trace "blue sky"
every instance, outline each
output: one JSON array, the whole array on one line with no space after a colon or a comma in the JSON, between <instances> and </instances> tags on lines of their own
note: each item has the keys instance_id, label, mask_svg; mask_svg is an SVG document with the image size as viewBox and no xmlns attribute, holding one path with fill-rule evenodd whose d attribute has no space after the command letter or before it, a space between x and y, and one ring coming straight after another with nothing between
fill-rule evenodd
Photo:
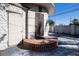
<instances>
[{"instance_id":1,"label":"blue sky","mask_svg":"<svg viewBox=\"0 0 79 59\"><path fill-rule=\"evenodd\" d=\"M77 3L55 3L55 9L54 14L53 12L51 16L49 16L49 19L53 20L53 22L54 20L56 24L63 24L68 25L70 22L71 21L75 18L79 19L79 4Z\"/></svg>"}]
</instances>

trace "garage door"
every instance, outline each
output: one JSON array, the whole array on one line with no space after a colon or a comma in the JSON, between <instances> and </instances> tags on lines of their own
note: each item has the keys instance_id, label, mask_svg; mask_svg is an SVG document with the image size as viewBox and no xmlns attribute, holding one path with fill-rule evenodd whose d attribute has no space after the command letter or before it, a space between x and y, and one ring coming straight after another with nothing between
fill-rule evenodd
<instances>
[{"instance_id":1,"label":"garage door","mask_svg":"<svg viewBox=\"0 0 79 59\"><path fill-rule=\"evenodd\" d=\"M22 40L22 15L20 14L13 13L9 13L9 46L16 45Z\"/></svg>"}]
</instances>

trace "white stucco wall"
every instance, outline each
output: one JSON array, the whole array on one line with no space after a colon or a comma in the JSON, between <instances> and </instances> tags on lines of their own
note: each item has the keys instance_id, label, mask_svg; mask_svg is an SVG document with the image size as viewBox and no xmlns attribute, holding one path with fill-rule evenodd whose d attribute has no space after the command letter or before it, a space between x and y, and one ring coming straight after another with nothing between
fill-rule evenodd
<instances>
[{"instance_id":1,"label":"white stucco wall","mask_svg":"<svg viewBox=\"0 0 79 59\"><path fill-rule=\"evenodd\" d=\"M28 11L28 38L33 38L35 35L35 12L33 11Z\"/></svg>"},{"instance_id":2,"label":"white stucco wall","mask_svg":"<svg viewBox=\"0 0 79 59\"><path fill-rule=\"evenodd\" d=\"M23 39L21 38L25 38L25 12L20 8L12 5L8 5L6 8L6 4L3 5L5 6L3 10L3 8L0 4L0 50L3 50L11 46L16 45L19 43L21 43L19 42ZM9 11L6 11L7 10Z\"/></svg>"},{"instance_id":3,"label":"white stucco wall","mask_svg":"<svg viewBox=\"0 0 79 59\"><path fill-rule=\"evenodd\" d=\"M7 15L6 11L0 3L0 50L6 49L7 47L8 34L8 30L7 21Z\"/></svg>"}]
</instances>

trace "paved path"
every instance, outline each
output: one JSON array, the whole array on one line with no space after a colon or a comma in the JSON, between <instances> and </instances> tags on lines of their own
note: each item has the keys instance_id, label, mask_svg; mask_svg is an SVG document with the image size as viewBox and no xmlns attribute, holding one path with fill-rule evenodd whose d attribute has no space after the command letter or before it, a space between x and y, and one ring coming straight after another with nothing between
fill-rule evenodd
<instances>
[{"instance_id":1,"label":"paved path","mask_svg":"<svg viewBox=\"0 0 79 59\"><path fill-rule=\"evenodd\" d=\"M28 50L24 50L17 47L16 46L14 47L9 48L4 51L0 52L0 55L5 56L76 56L74 55L79 56L79 38L63 37L58 37L59 43L58 48L51 50L53 51L43 52L36 52Z\"/></svg>"}]
</instances>

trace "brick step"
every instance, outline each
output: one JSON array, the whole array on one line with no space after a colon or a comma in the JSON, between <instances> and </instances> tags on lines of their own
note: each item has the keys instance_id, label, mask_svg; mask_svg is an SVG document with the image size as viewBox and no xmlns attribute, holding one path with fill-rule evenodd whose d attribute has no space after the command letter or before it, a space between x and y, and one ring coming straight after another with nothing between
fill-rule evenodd
<instances>
[{"instance_id":1,"label":"brick step","mask_svg":"<svg viewBox=\"0 0 79 59\"><path fill-rule=\"evenodd\" d=\"M37 39L39 40L33 39L23 39L23 47L26 49L28 49L36 51L46 51L51 50L57 47L58 45L58 40L54 39L44 39L46 40L42 39Z\"/></svg>"}]
</instances>

